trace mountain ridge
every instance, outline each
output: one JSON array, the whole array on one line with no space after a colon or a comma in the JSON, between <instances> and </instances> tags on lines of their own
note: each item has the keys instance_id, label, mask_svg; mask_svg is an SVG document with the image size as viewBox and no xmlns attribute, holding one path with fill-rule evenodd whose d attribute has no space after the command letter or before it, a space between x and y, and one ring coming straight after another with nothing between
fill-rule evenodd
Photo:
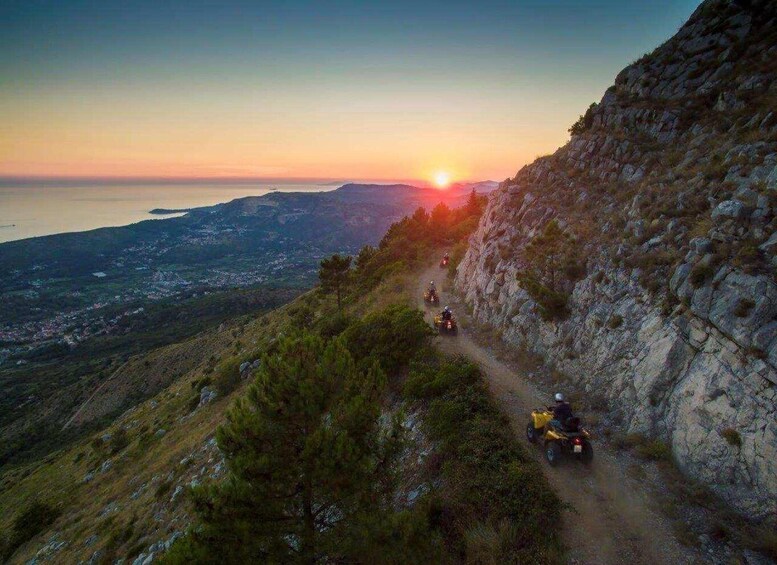
<instances>
[{"instance_id":1,"label":"mountain ridge","mask_svg":"<svg viewBox=\"0 0 777 565\"><path fill-rule=\"evenodd\" d=\"M758 520L775 520L772 509L777 501L777 308L775 209L777 202L777 56L777 4L710 0L704 1L674 37L619 73L613 86L573 126L569 144L523 168L493 193L455 280L479 321L499 328L506 343L543 355L550 366L569 376L568 390L580 390L610 408L612 425L666 441L682 471L711 488L739 511ZM548 266L558 277L540 271L532 258L552 243L559 263ZM564 234L553 243L551 222Z\"/></svg>"}]
</instances>

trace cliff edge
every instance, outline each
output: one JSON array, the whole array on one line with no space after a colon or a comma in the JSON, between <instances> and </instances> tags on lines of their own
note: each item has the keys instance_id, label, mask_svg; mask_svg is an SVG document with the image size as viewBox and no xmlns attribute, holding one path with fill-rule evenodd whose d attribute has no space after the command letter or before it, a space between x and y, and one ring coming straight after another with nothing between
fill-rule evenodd
<instances>
[{"instance_id":1,"label":"cliff edge","mask_svg":"<svg viewBox=\"0 0 777 565\"><path fill-rule=\"evenodd\" d=\"M542 355L550 365L573 378L576 387L608 406L615 426L664 439L671 447L673 456L685 474L708 485L736 509L760 520L774 520L777 503L777 160L777 2L712 0L704 1L674 37L621 72L598 104L593 104L572 128L569 144L527 166L493 193L454 280L480 322L499 328L506 342Z\"/></svg>"}]
</instances>

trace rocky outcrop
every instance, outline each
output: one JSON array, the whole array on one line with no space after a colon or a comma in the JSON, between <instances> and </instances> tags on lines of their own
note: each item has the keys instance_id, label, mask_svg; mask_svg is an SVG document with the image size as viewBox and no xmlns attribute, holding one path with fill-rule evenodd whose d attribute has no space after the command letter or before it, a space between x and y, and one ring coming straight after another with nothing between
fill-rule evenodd
<instances>
[{"instance_id":1,"label":"rocky outcrop","mask_svg":"<svg viewBox=\"0 0 777 565\"><path fill-rule=\"evenodd\" d=\"M670 445L677 463L688 475L707 484L736 508L758 519L773 519L777 500L777 226L777 7L773 2L706 1L672 39L622 71L600 101L575 124L571 141L556 152L524 168L494 193L457 271L456 285L473 308L475 319L500 329L505 342L543 355L549 364L568 375L579 388L606 401L623 429L661 437ZM553 219L573 243L559 265L536 269L526 249L546 228ZM567 307L553 311L542 301L544 296L563 296ZM534 287L526 283L526 273L533 273Z\"/></svg>"}]
</instances>

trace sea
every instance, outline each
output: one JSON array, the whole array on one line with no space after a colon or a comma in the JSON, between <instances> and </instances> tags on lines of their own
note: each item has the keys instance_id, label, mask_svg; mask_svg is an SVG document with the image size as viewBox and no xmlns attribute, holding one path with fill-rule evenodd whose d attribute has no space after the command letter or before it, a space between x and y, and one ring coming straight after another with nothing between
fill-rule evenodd
<instances>
[{"instance_id":1,"label":"sea","mask_svg":"<svg viewBox=\"0 0 777 565\"><path fill-rule=\"evenodd\" d=\"M159 220L182 214L150 215L152 209L175 210L214 205L249 196L261 196L272 191L289 192L316 192L332 190L344 183L301 184L297 181L221 183L201 182L150 183L146 184L120 183L116 184L96 182L75 183L71 181L37 183L27 181L23 183L0 183L0 243L44 235L90 230L96 228L127 225L144 220Z\"/></svg>"}]
</instances>

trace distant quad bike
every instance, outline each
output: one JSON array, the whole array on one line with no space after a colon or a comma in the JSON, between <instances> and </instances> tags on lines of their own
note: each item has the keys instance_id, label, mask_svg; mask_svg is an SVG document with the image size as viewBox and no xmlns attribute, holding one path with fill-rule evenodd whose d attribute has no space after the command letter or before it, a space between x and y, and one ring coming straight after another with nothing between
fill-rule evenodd
<instances>
[{"instance_id":1,"label":"distant quad bike","mask_svg":"<svg viewBox=\"0 0 777 565\"><path fill-rule=\"evenodd\" d=\"M532 411L531 420L527 425L526 432L527 438L530 443L543 443L545 452L545 458L552 467L559 464L563 457L573 457L586 465L590 465L593 459L593 452L589 432L581 426L579 418L569 418L560 429L550 424L554 414L549 410L537 409Z\"/></svg>"},{"instance_id":2,"label":"distant quad bike","mask_svg":"<svg viewBox=\"0 0 777 565\"><path fill-rule=\"evenodd\" d=\"M456 335L458 330L456 319L452 317L448 320L443 320L442 316L441 314L437 314L434 319L434 325L438 330L439 334Z\"/></svg>"},{"instance_id":3,"label":"distant quad bike","mask_svg":"<svg viewBox=\"0 0 777 565\"><path fill-rule=\"evenodd\" d=\"M435 289L427 289L424 293L424 300L427 304L434 305L439 305L439 297Z\"/></svg>"},{"instance_id":4,"label":"distant quad bike","mask_svg":"<svg viewBox=\"0 0 777 565\"><path fill-rule=\"evenodd\" d=\"M442 268L446 268L448 265L450 261L449 257L446 256L445 258L444 256L440 262L440 267Z\"/></svg>"}]
</instances>

